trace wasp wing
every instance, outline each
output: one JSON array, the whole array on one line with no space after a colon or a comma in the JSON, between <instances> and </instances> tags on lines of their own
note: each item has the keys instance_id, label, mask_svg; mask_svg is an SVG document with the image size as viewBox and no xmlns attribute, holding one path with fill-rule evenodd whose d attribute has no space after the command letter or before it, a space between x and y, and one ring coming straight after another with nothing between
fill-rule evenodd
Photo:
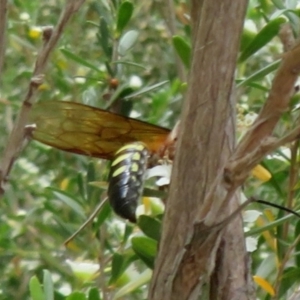
<instances>
[{"instance_id":1,"label":"wasp wing","mask_svg":"<svg viewBox=\"0 0 300 300\"><path fill-rule=\"evenodd\" d=\"M79 154L107 159L112 159L115 152L125 144L137 141L145 143L151 152L156 152L166 140L170 130L141 121L112 113L101 109L73 102L55 101L47 101L38 103L33 107L29 121L37 126L33 133L33 139L53 147L66 151Z\"/></svg>"}]
</instances>

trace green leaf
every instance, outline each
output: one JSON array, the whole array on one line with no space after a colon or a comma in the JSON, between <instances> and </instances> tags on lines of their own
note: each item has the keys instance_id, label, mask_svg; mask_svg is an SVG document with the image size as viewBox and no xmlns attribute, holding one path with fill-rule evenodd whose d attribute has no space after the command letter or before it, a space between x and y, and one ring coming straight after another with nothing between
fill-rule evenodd
<instances>
[{"instance_id":1,"label":"green leaf","mask_svg":"<svg viewBox=\"0 0 300 300\"><path fill-rule=\"evenodd\" d=\"M37 277L36 276L32 276L29 282L29 286L30 294L32 298L32 300L46 300L45 296L44 295L42 287Z\"/></svg>"},{"instance_id":2,"label":"green leaf","mask_svg":"<svg viewBox=\"0 0 300 300\"><path fill-rule=\"evenodd\" d=\"M298 252L299 254L296 255L295 256L295 260L296 264L300 270L300 255L299 250L300 252L300 243L297 243L295 247L295 252ZM295 239L297 239L299 237L300 233L300 222L299 220L296 224L295 231Z\"/></svg>"},{"instance_id":3,"label":"green leaf","mask_svg":"<svg viewBox=\"0 0 300 300\"><path fill-rule=\"evenodd\" d=\"M82 218L85 219L86 217L85 212L84 214L83 208L77 203L81 203L80 202L79 200L75 200L75 198L72 198L72 196L66 193L54 188L50 187L51 188L48 188L53 194L56 197L67 205Z\"/></svg>"},{"instance_id":4,"label":"green leaf","mask_svg":"<svg viewBox=\"0 0 300 300\"><path fill-rule=\"evenodd\" d=\"M244 61L255 53L259 50L275 37L278 33L282 24L286 22L286 18L280 17L269 22L255 37L252 41L245 49L241 54L239 60L240 63Z\"/></svg>"},{"instance_id":5,"label":"green leaf","mask_svg":"<svg viewBox=\"0 0 300 300\"><path fill-rule=\"evenodd\" d=\"M61 258L57 257L58 256L53 255L47 251L43 251L41 250L40 249L39 254L41 258L45 263L45 265L49 265L50 266L57 271L63 276L71 276L72 274L72 273L69 268L66 268L66 267L62 262Z\"/></svg>"},{"instance_id":6,"label":"green leaf","mask_svg":"<svg viewBox=\"0 0 300 300\"><path fill-rule=\"evenodd\" d=\"M299 282L300 269L298 268L293 267L289 267L284 270L280 283L280 288L279 292L278 299L285 299L287 294L286 294L289 289L296 283Z\"/></svg>"},{"instance_id":7,"label":"green leaf","mask_svg":"<svg viewBox=\"0 0 300 300\"><path fill-rule=\"evenodd\" d=\"M187 68L191 67L190 66L191 56L191 46L180 36L173 36L172 40L173 44L174 47L177 53L186 67Z\"/></svg>"},{"instance_id":8,"label":"green leaf","mask_svg":"<svg viewBox=\"0 0 300 300\"><path fill-rule=\"evenodd\" d=\"M149 197L153 197L162 198L167 196L167 192L166 191L162 191L149 188L145 188L143 192L143 196Z\"/></svg>"},{"instance_id":9,"label":"green leaf","mask_svg":"<svg viewBox=\"0 0 300 300\"><path fill-rule=\"evenodd\" d=\"M45 297L45 300L54 300L54 291L52 279L50 272L47 270L43 270L43 285Z\"/></svg>"},{"instance_id":10,"label":"green leaf","mask_svg":"<svg viewBox=\"0 0 300 300\"><path fill-rule=\"evenodd\" d=\"M53 299L58 300L66 300L66 297L64 296L60 293L56 291L55 292L55 298Z\"/></svg>"},{"instance_id":11,"label":"green leaf","mask_svg":"<svg viewBox=\"0 0 300 300\"><path fill-rule=\"evenodd\" d=\"M147 68L143 65L133 62L127 61L120 60L112 62L114 64L120 64L132 66L146 70Z\"/></svg>"},{"instance_id":12,"label":"green leaf","mask_svg":"<svg viewBox=\"0 0 300 300\"><path fill-rule=\"evenodd\" d=\"M79 193L82 199L85 199L86 197L86 189L84 183L84 179L82 173L78 173L76 179L77 184L79 191Z\"/></svg>"},{"instance_id":13,"label":"green leaf","mask_svg":"<svg viewBox=\"0 0 300 300\"><path fill-rule=\"evenodd\" d=\"M106 103L105 108L105 109L109 109L116 100L120 98L124 90L127 90L129 88L128 83L124 83L126 84L119 85L117 89L111 96L108 102Z\"/></svg>"},{"instance_id":14,"label":"green leaf","mask_svg":"<svg viewBox=\"0 0 300 300\"><path fill-rule=\"evenodd\" d=\"M131 225L133 224L127 223L126 222L126 226L124 232L122 243L125 244L130 236L132 235L134 228L135 227Z\"/></svg>"},{"instance_id":15,"label":"green leaf","mask_svg":"<svg viewBox=\"0 0 300 300\"><path fill-rule=\"evenodd\" d=\"M94 182L96 179L95 166L93 162L89 162L87 171L87 175L86 178L87 182ZM87 199L91 199L93 193L95 189L95 187L91 185L87 185Z\"/></svg>"},{"instance_id":16,"label":"green leaf","mask_svg":"<svg viewBox=\"0 0 300 300\"><path fill-rule=\"evenodd\" d=\"M143 88L138 91L135 92L125 97L124 98L124 99L128 99L139 96L145 93L147 93L169 82L167 79L166 81L160 82L156 84L149 86Z\"/></svg>"},{"instance_id":17,"label":"green leaf","mask_svg":"<svg viewBox=\"0 0 300 300\"><path fill-rule=\"evenodd\" d=\"M101 210L99 213L98 217L97 217L95 222L93 223L93 227L97 229L99 229L101 226L111 213L112 211L111 207L109 203L109 201L106 201Z\"/></svg>"},{"instance_id":18,"label":"green leaf","mask_svg":"<svg viewBox=\"0 0 300 300\"><path fill-rule=\"evenodd\" d=\"M98 40L108 60L110 60L112 55L112 48L110 44L110 42L111 34L110 34L106 20L103 18L101 18L100 21L100 31L97 35Z\"/></svg>"},{"instance_id":19,"label":"green leaf","mask_svg":"<svg viewBox=\"0 0 300 300\"><path fill-rule=\"evenodd\" d=\"M91 288L89 291L88 300L101 300L100 297L99 292L97 288Z\"/></svg>"},{"instance_id":20,"label":"green leaf","mask_svg":"<svg viewBox=\"0 0 300 300\"><path fill-rule=\"evenodd\" d=\"M136 42L138 38L139 34L139 32L135 30L132 30L127 32L121 37L118 48L118 53L122 56L124 56L128 50L132 48Z\"/></svg>"},{"instance_id":21,"label":"green leaf","mask_svg":"<svg viewBox=\"0 0 300 300\"><path fill-rule=\"evenodd\" d=\"M115 252L112 258L112 262L111 277L109 281L109 285L114 284L116 281L122 274L125 271L124 266L124 257L121 255Z\"/></svg>"},{"instance_id":22,"label":"green leaf","mask_svg":"<svg viewBox=\"0 0 300 300\"><path fill-rule=\"evenodd\" d=\"M79 64L84 66L97 72L99 72L99 69L94 65L96 64L91 63L86 60L85 60L81 57L73 53L66 49L61 48L60 51L68 58L78 63Z\"/></svg>"},{"instance_id":23,"label":"green leaf","mask_svg":"<svg viewBox=\"0 0 300 300\"><path fill-rule=\"evenodd\" d=\"M134 9L133 4L130 2L126 1L122 3L119 8L117 18L117 32L120 33L122 32L130 20Z\"/></svg>"},{"instance_id":24,"label":"green leaf","mask_svg":"<svg viewBox=\"0 0 300 300\"><path fill-rule=\"evenodd\" d=\"M282 10L277 10L271 17L270 19L272 20L277 18L282 15L287 13L288 12L292 12L293 14L293 10L291 9L280 9Z\"/></svg>"},{"instance_id":25,"label":"green leaf","mask_svg":"<svg viewBox=\"0 0 300 300\"><path fill-rule=\"evenodd\" d=\"M245 233L245 237L250 236L252 236L263 233L265 231L269 230L273 228L281 225L285 222L286 222L292 218L295 218L295 215L293 214L289 214L268 224L264 226L257 228L252 229L246 232ZM297 211L297 213L300 213L300 211Z\"/></svg>"},{"instance_id":26,"label":"green leaf","mask_svg":"<svg viewBox=\"0 0 300 300\"><path fill-rule=\"evenodd\" d=\"M140 287L144 285L150 281L152 275L152 271L148 269L147 269L136 278L132 280L127 284L124 286L114 295L113 300L116 300L125 296L133 292Z\"/></svg>"},{"instance_id":27,"label":"green leaf","mask_svg":"<svg viewBox=\"0 0 300 300\"><path fill-rule=\"evenodd\" d=\"M240 48L240 50L241 52L245 50L246 48L252 41L255 37L256 36L255 32L252 31L247 29L244 29L241 37Z\"/></svg>"},{"instance_id":28,"label":"green leaf","mask_svg":"<svg viewBox=\"0 0 300 300\"><path fill-rule=\"evenodd\" d=\"M237 87L247 86L248 85L252 82L257 81L261 79L277 69L279 67L281 60L278 60L270 64L256 72L252 74L252 75L245 79L238 82Z\"/></svg>"},{"instance_id":29,"label":"green leaf","mask_svg":"<svg viewBox=\"0 0 300 300\"><path fill-rule=\"evenodd\" d=\"M161 232L161 222L159 221L158 220L146 215L141 215L138 219L138 225L145 235L157 241L159 241Z\"/></svg>"},{"instance_id":30,"label":"green leaf","mask_svg":"<svg viewBox=\"0 0 300 300\"><path fill-rule=\"evenodd\" d=\"M257 270L255 275L258 276L265 278L267 278L276 271L276 267L274 263L275 260L277 259L275 254L274 253L270 253L269 256L265 257L260 263L258 267L255 269Z\"/></svg>"},{"instance_id":31,"label":"green leaf","mask_svg":"<svg viewBox=\"0 0 300 300\"><path fill-rule=\"evenodd\" d=\"M154 268L154 261L156 256L157 250L157 242L154 240L150 238L142 236L138 237L133 237L131 241L132 243L132 247L134 251L147 266L152 269Z\"/></svg>"},{"instance_id":32,"label":"green leaf","mask_svg":"<svg viewBox=\"0 0 300 300\"><path fill-rule=\"evenodd\" d=\"M249 82L247 85L250 87L257 89L258 89L265 92L269 92L269 88L263 86L257 83L253 82ZM244 80L236 80L237 85Z\"/></svg>"},{"instance_id":33,"label":"green leaf","mask_svg":"<svg viewBox=\"0 0 300 300\"><path fill-rule=\"evenodd\" d=\"M74 292L65 299L67 300L86 300L86 297L84 293L79 292L75 291L77 292Z\"/></svg>"}]
</instances>

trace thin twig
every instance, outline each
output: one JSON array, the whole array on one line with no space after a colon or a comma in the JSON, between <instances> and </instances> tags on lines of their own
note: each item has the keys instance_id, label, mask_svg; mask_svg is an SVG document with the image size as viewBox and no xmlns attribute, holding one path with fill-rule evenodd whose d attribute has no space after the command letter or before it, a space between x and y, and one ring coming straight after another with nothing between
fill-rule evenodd
<instances>
[{"instance_id":1,"label":"thin twig","mask_svg":"<svg viewBox=\"0 0 300 300\"><path fill-rule=\"evenodd\" d=\"M290 213L288 214L292 214L298 217L299 218L300 218L300 214L293 210L287 207L270 202L264 200L256 199L253 196L253 199L255 202L270 206L284 211Z\"/></svg>"},{"instance_id":2,"label":"thin twig","mask_svg":"<svg viewBox=\"0 0 300 300\"><path fill-rule=\"evenodd\" d=\"M270 137L264 140L251 152L249 152L240 158L235 160L236 161L231 161L226 165L225 170L226 176L232 184L239 185L243 184L249 173L267 154L271 153L280 147L296 140L300 138L300 124L297 127L290 131L283 137L279 139L274 138Z\"/></svg>"},{"instance_id":3,"label":"thin twig","mask_svg":"<svg viewBox=\"0 0 300 300\"><path fill-rule=\"evenodd\" d=\"M38 87L42 82L43 78L43 72L49 59L50 54L54 49L68 22L71 17L80 7L84 2L84 0L69 0L66 5L56 26L53 31L49 27L45 28L43 34L45 42L41 50L38 55L32 77L20 111L11 134L8 140L7 145L4 151L0 172L0 197L4 192L4 185L12 167L23 147L27 137L25 127L28 123L29 114L32 105L35 101L36 94Z\"/></svg>"},{"instance_id":4,"label":"thin twig","mask_svg":"<svg viewBox=\"0 0 300 300\"><path fill-rule=\"evenodd\" d=\"M299 139L292 144L290 148L291 154L291 159L289 172L288 193L287 204L286 202L287 208L291 209L293 205L293 202L295 194L295 188L294 188L298 180L298 171L299 165L297 161L298 159L297 157L299 145ZM283 230L282 237L284 241L287 238L289 226L289 222L286 222L283 227Z\"/></svg>"},{"instance_id":5,"label":"thin twig","mask_svg":"<svg viewBox=\"0 0 300 300\"><path fill-rule=\"evenodd\" d=\"M66 240L65 239L64 246L66 246L67 247L70 242L87 226L91 223L99 212L100 210L103 206L107 200L107 197L101 201L99 205L95 208L93 212L83 224Z\"/></svg>"},{"instance_id":6,"label":"thin twig","mask_svg":"<svg viewBox=\"0 0 300 300\"><path fill-rule=\"evenodd\" d=\"M205 224L209 230L213 229L217 229L218 230L222 228L225 228L235 217L239 216L242 211L251 203L256 201L257 200L253 197L252 197L248 199L240 205L230 214L223 220L222 220L217 223L216 224L216 220L215 220L213 225L210 225L208 226L206 221L205 219ZM228 194L228 199L233 198L231 197L233 196Z\"/></svg>"},{"instance_id":7,"label":"thin twig","mask_svg":"<svg viewBox=\"0 0 300 300\"><path fill-rule=\"evenodd\" d=\"M214 216L226 206L230 198L229 196L233 194L239 186L243 184L252 169L262 160L264 156L283 145L296 140L300 135L300 125L290 132L284 137L280 139L274 139L271 135L282 114L288 107L291 95L294 93L294 86L300 71L300 43L299 43L289 51L283 59L275 77L273 83L269 96L257 119L238 145L235 151L225 166L223 174L215 179L211 190L207 195L204 202L205 207L201 209L202 215L209 211L209 217L206 216L208 224L215 224ZM227 190L227 194L223 196L224 200L219 207L215 207L214 199L212 199L214 194L213 190L220 185L224 185ZM210 203L214 203L213 207Z\"/></svg>"},{"instance_id":8,"label":"thin twig","mask_svg":"<svg viewBox=\"0 0 300 300\"><path fill-rule=\"evenodd\" d=\"M224 169L224 173L219 175L214 181L205 199L199 218L200 220L205 217L205 224L208 226L214 224L215 216L219 214L225 208L238 187L242 185L248 176L250 171L261 161L263 157L277 149L281 146L294 141L300 137L300 125L289 132L281 139L269 138L262 142L254 151L247 154L243 157L229 163ZM219 184L227 185L227 192L222 202L220 202L219 208L215 203L212 207L211 203L214 203L213 199L214 191Z\"/></svg>"},{"instance_id":9,"label":"thin twig","mask_svg":"<svg viewBox=\"0 0 300 300\"><path fill-rule=\"evenodd\" d=\"M282 280L283 273L287 263L291 256L296 246L300 241L300 236L298 236L290 246L279 266L278 271L276 278L275 284L274 285L275 295L276 295L274 299L279 299L279 290Z\"/></svg>"}]
</instances>

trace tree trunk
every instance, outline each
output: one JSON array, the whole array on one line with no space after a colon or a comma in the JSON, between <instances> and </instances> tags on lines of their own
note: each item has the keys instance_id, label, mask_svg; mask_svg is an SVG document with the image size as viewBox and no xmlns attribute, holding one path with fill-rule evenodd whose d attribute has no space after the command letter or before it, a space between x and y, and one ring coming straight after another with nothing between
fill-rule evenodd
<instances>
[{"instance_id":1,"label":"tree trunk","mask_svg":"<svg viewBox=\"0 0 300 300\"><path fill-rule=\"evenodd\" d=\"M164 218L162 237L160 242L159 251L151 284L148 299L155 300L183 300L188 299L235 300L252 299L254 295L245 247L242 220L240 215L232 220L227 226L217 226L220 222L230 215L239 205L237 192L228 196L224 174L224 167L235 146L235 110L234 75L240 40L247 4L246 0L235 1L229 0L194 0L191 4L191 12L193 47L193 56L188 85L188 91L181 118L181 127L178 139L169 197Z\"/></svg>"}]
</instances>

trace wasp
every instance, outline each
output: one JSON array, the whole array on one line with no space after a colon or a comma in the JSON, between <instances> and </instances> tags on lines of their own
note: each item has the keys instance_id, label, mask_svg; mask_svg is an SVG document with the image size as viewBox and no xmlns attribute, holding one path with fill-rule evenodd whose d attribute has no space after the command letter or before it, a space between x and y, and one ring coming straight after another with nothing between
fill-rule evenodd
<instances>
[{"instance_id":1,"label":"wasp","mask_svg":"<svg viewBox=\"0 0 300 300\"><path fill-rule=\"evenodd\" d=\"M107 193L109 202L116 214L132 222L136 222L136 209L143 190L144 175L151 161L158 158L168 156L172 159L174 155L174 148L176 137L174 131L134 119L116 114L108 111L74 102L56 101L38 102L33 108L29 121L37 126L32 135L34 140L58 149L69 152L103 159L111 160L108 189Z\"/></svg>"},{"instance_id":2,"label":"wasp","mask_svg":"<svg viewBox=\"0 0 300 300\"><path fill-rule=\"evenodd\" d=\"M134 223L136 222L136 209L143 190L144 176L147 168L161 158L166 158L172 161L174 157L176 142L179 129L179 121L172 131L168 129L117 114L108 111L74 102L56 101L46 101L35 104L30 117L30 122L36 125L32 135L33 139L40 142L64 151L103 159L111 160L111 166L109 174L108 197L111 206L116 214ZM284 210L300 217L297 212L279 205L262 200L254 200L257 202ZM259 164L253 171L265 174L266 170Z\"/></svg>"}]
</instances>

